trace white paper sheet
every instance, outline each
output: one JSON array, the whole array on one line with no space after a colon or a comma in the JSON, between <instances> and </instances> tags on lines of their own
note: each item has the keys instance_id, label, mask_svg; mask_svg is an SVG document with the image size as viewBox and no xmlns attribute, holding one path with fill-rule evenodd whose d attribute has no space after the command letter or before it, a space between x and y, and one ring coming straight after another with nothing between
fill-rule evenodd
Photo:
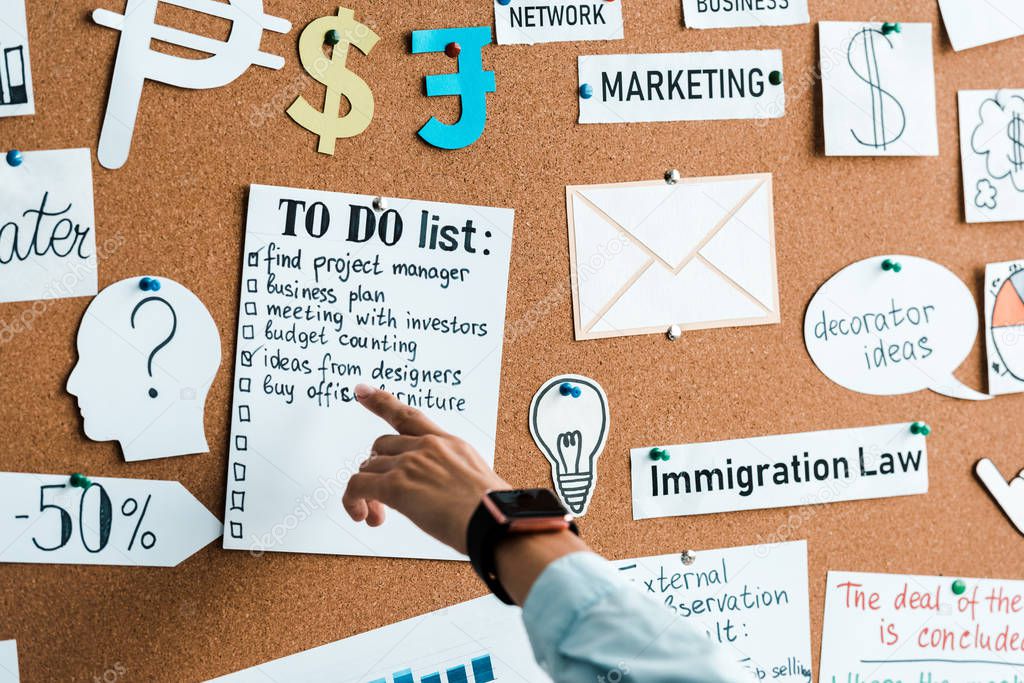
<instances>
[{"instance_id":1,"label":"white paper sheet","mask_svg":"<svg viewBox=\"0 0 1024 683\"><path fill-rule=\"evenodd\" d=\"M954 576L926 576L830 571L827 579L819 683L870 681L943 682L991 681L1018 682L1024 679L1024 618L1024 581L962 578L965 590L960 596L953 593Z\"/></svg>"},{"instance_id":2,"label":"white paper sheet","mask_svg":"<svg viewBox=\"0 0 1024 683\"><path fill-rule=\"evenodd\" d=\"M466 438L489 463L493 460L513 210L386 198L383 210L374 209L374 197L256 185L250 188L243 267L225 521L225 547L233 549L455 559L460 556L415 528L409 520L391 511L384 526L372 529L350 520L339 502L349 477L366 457L375 438L392 430L354 401L354 386L362 381L389 390L427 412L441 427ZM370 221L376 228L368 239L364 239Z\"/></svg>"},{"instance_id":3,"label":"white paper sheet","mask_svg":"<svg viewBox=\"0 0 1024 683\"><path fill-rule=\"evenodd\" d=\"M965 218L970 223L1024 220L1024 90L978 90L959 92L960 137Z\"/></svg>"},{"instance_id":4,"label":"white paper sheet","mask_svg":"<svg viewBox=\"0 0 1024 683\"><path fill-rule=\"evenodd\" d=\"M1024 6L1017 0L985 0L981 3L977 0L938 0L945 28L954 49L958 51L1018 36L1024 35Z\"/></svg>"},{"instance_id":5,"label":"white paper sheet","mask_svg":"<svg viewBox=\"0 0 1024 683\"><path fill-rule=\"evenodd\" d=\"M16 473L2 472L0 476L0 562L174 567L221 535L222 525L180 482L96 477L88 489L70 486L69 475Z\"/></svg>"},{"instance_id":6,"label":"white paper sheet","mask_svg":"<svg viewBox=\"0 0 1024 683\"><path fill-rule=\"evenodd\" d=\"M0 158L0 302L22 301L95 295L97 288L96 240L90 153L87 149L22 152L23 163L13 167Z\"/></svg>"},{"instance_id":7,"label":"white paper sheet","mask_svg":"<svg viewBox=\"0 0 1024 683\"><path fill-rule=\"evenodd\" d=\"M35 113L34 100L29 53L29 40L27 26L25 0L5 0L0 6L0 118L9 116L30 115Z\"/></svg>"},{"instance_id":8,"label":"white paper sheet","mask_svg":"<svg viewBox=\"0 0 1024 683\"><path fill-rule=\"evenodd\" d=\"M902 23L900 33L883 34L881 22L819 22L825 141L825 153L830 156L937 156L938 152L934 72L930 23Z\"/></svg>"},{"instance_id":9,"label":"white paper sheet","mask_svg":"<svg viewBox=\"0 0 1024 683\"><path fill-rule=\"evenodd\" d=\"M733 176L683 179L673 185L662 181L566 187L575 332L577 340L664 332L675 323L684 331L730 326L779 323L778 286L775 249L772 181L770 173Z\"/></svg>"},{"instance_id":10,"label":"white paper sheet","mask_svg":"<svg viewBox=\"0 0 1024 683\"><path fill-rule=\"evenodd\" d=\"M985 336L988 365L988 394L1000 395L1024 392L1024 260L986 264L985 275Z\"/></svg>"},{"instance_id":11,"label":"white paper sheet","mask_svg":"<svg viewBox=\"0 0 1024 683\"><path fill-rule=\"evenodd\" d=\"M631 473L634 519L706 514L742 510L785 507L926 493L928 489L927 447L925 437L911 433L910 422L880 426L779 435L684 445L663 446L671 456L668 461L652 459L650 447L631 449Z\"/></svg>"},{"instance_id":12,"label":"white paper sheet","mask_svg":"<svg viewBox=\"0 0 1024 683\"><path fill-rule=\"evenodd\" d=\"M802 683L809 679L798 671L810 666L810 646L806 542L799 541L769 545L697 551L694 563L683 565L679 553L614 562L622 577L671 611L670 619L685 618L696 620L707 630L709 638L723 643L753 674L750 679ZM472 660L488 658L492 675L467 676L473 683L542 683L552 681L536 664L518 608L507 606L489 595L215 679L221 683L263 683L267 681L335 681L345 683L440 683L429 675L438 671L443 678L450 668L472 671ZM697 615L703 603L709 608Z\"/></svg>"},{"instance_id":13,"label":"white paper sheet","mask_svg":"<svg viewBox=\"0 0 1024 683\"><path fill-rule=\"evenodd\" d=\"M785 112L784 84L774 85L768 81L772 72L782 74L782 52L778 50L753 50L749 51L733 51L645 54L622 54L579 56L578 61L579 84L591 86L592 97L579 97L579 123L604 123L781 118Z\"/></svg>"},{"instance_id":14,"label":"white paper sheet","mask_svg":"<svg viewBox=\"0 0 1024 683\"><path fill-rule=\"evenodd\" d=\"M529 2L510 2L504 5L494 0L495 31L498 44L528 44L558 42L615 40L623 38L622 0L533 0Z\"/></svg>"},{"instance_id":15,"label":"white paper sheet","mask_svg":"<svg viewBox=\"0 0 1024 683\"><path fill-rule=\"evenodd\" d=\"M982 484L989 493L994 501L1001 509L1012 526L1024 536L1024 468L1018 474L1007 479L993 462L987 458L983 458L975 464L975 473Z\"/></svg>"},{"instance_id":16,"label":"white paper sheet","mask_svg":"<svg viewBox=\"0 0 1024 683\"><path fill-rule=\"evenodd\" d=\"M804 24L809 22L809 16L807 0L682 0L684 21L687 27L700 29L740 27L774 26Z\"/></svg>"},{"instance_id":17,"label":"white paper sheet","mask_svg":"<svg viewBox=\"0 0 1024 683\"><path fill-rule=\"evenodd\" d=\"M19 671L16 642L15 640L8 640L6 641L0 641L0 683L19 683Z\"/></svg>"},{"instance_id":18,"label":"white paper sheet","mask_svg":"<svg viewBox=\"0 0 1024 683\"><path fill-rule=\"evenodd\" d=\"M927 388L943 395L961 399L980 400L991 398L962 384L953 374L972 349L977 333L977 310L973 295L958 277L941 265L922 258L905 255L880 255L850 264L835 274L820 287L808 305L804 321L804 339L809 355L821 371L834 382L850 390L873 395L895 395L915 392ZM884 269L887 262L900 271Z\"/></svg>"}]
</instances>

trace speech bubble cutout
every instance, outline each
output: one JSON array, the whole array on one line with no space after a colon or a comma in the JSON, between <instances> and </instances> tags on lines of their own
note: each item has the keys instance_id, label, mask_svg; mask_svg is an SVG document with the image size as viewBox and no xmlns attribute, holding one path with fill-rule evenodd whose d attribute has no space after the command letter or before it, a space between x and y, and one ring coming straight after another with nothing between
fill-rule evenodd
<instances>
[{"instance_id":1,"label":"speech bubble cutout","mask_svg":"<svg viewBox=\"0 0 1024 683\"><path fill-rule=\"evenodd\" d=\"M978 315L974 298L962 281L946 268L929 260L905 255L891 255L871 258L852 263L835 274L821 286L809 303L804 320L805 345L814 363L831 380L850 390L873 395L893 395L911 393L927 388L945 396L980 401L991 397L961 384L952 374L973 348L978 328ZM887 259L902 266L898 271L881 267Z\"/></svg>"}]
</instances>

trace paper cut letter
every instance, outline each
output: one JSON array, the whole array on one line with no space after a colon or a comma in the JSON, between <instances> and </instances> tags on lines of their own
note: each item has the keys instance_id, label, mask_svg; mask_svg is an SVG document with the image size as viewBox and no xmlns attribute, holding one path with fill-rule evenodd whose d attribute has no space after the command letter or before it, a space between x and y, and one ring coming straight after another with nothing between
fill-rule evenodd
<instances>
[{"instance_id":1,"label":"paper cut letter","mask_svg":"<svg viewBox=\"0 0 1024 683\"><path fill-rule=\"evenodd\" d=\"M427 96L459 96L462 110L460 120L454 124L444 124L432 116L419 131L420 137L430 144L443 149L459 149L469 146L478 139L483 132L486 121L486 93L496 91L494 71L484 71L482 67L482 48L491 42L490 26L412 31L412 54L418 54L444 51L449 43L458 43L461 49L457 58L458 69L455 74L429 75L425 77Z\"/></svg>"},{"instance_id":2,"label":"paper cut letter","mask_svg":"<svg viewBox=\"0 0 1024 683\"><path fill-rule=\"evenodd\" d=\"M185 287L169 279L159 278L158 290L140 288L144 278L131 278L112 284L99 293L86 310L79 329L77 344L79 359L68 380L67 391L77 397L86 436L95 441L119 440L127 462L207 452L203 418L206 395L220 364L220 341L216 324L201 301Z\"/></svg>"},{"instance_id":3,"label":"paper cut letter","mask_svg":"<svg viewBox=\"0 0 1024 683\"><path fill-rule=\"evenodd\" d=\"M975 470L978 477L1017 530L1024 534L1024 469L1017 476L1007 483L991 459L984 458L977 463Z\"/></svg>"},{"instance_id":4,"label":"paper cut letter","mask_svg":"<svg viewBox=\"0 0 1024 683\"><path fill-rule=\"evenodd\" d=\"M300 95L287 110L288 115L301 126L320 136L318 152L333 155L337 139L358 136L370 125L374 111L374 99L369 86L358 76L345 67L350 43L367 56L380 38L367 27L356 21L352 10L339 6L337 16L326 16L315 20L306 26L299 39L299 52L303 67L313 78L327 87L323 111L318 111ZM333 46L331 59L327 62L322 49L325 33L335 30L341 41ZM342 96L349 102L350 110L344 117L338 114Z\"/></svg>"},{"instance_id":5,"label":"paper cut letter","mask_svg":"<svg viewBox=\"0 0 1024 683\"><path fill-rule=\"evenodd\" d=\"M598 383L590 378L574 375L561 375L548 380L534 396L530 407L529 424L532 437L551 465L556 490L565 505L577 516L585 515L597 483L597 461L603 450L608 436L609 416L607 397Z\"/></svg>"},{"instance_id":6,"label":"paper cut letter","mask_svg":"<svg viewBox=\"0 0 1024 683\"><path fill-rule=\"evenodd\" d=\"M227 3L210 0L166 0L172 4L230 21L231 29L227 41L221 41L156 24L157 0L128 0L124 15L97 8L92 15L95 23L117 30L121 33L97 154L99 162L106 168L118 169L127 161L144 81L148 79L183 88L204 89L220 87L234 81L253 64L279 70L285 62L281 57L264 53L259 50L263 29L286 34L291 28L290 21L264 14L262 0L231 0ZM155 40L207 53L209 57L198 59L183 58L152 50L150 45Z\"/></svg>"}]
</instances>

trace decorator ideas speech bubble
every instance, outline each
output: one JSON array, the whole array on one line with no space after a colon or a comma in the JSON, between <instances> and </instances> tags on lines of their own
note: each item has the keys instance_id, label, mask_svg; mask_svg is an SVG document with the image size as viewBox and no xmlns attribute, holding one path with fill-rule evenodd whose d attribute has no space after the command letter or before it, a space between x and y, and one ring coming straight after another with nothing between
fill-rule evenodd
<instances>
[{"instance_id":1,"label":"decorator ideas speech bubble","mask_svg":"<svg viewBox=\"0 0 1024 683\"><path fill-rule=\"evenodd\" d=\"M871 395L893 395L911 393L927 388L940 394L960 399L981 400L992 398L960 383L952 374L973 348L978 328L978 315L974 298L962 281L946 268L929 260L905 255L873 257L850 264L835 274L821 286L809 303L804 322L805 343L812 360L823 373L836 383L851 390Z\"/></svg>"}]
</instances>

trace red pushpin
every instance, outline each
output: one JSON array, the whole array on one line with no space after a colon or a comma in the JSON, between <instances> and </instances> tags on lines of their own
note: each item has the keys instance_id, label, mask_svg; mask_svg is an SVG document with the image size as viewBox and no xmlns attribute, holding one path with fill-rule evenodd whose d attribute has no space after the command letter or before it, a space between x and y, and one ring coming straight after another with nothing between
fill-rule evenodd
<instances>
[{"instance_id":1,"label":"red pushpin","mask_svg":"<svg viewBox=\"0 0 1024 683\"><path fill-rule=\"evenodd\" d=\"M452 42L447 44L445 48L445 54L450 58L454 59L458 57L461 51L461 46L456 42Z\"/></svg>"}]
</instances>

